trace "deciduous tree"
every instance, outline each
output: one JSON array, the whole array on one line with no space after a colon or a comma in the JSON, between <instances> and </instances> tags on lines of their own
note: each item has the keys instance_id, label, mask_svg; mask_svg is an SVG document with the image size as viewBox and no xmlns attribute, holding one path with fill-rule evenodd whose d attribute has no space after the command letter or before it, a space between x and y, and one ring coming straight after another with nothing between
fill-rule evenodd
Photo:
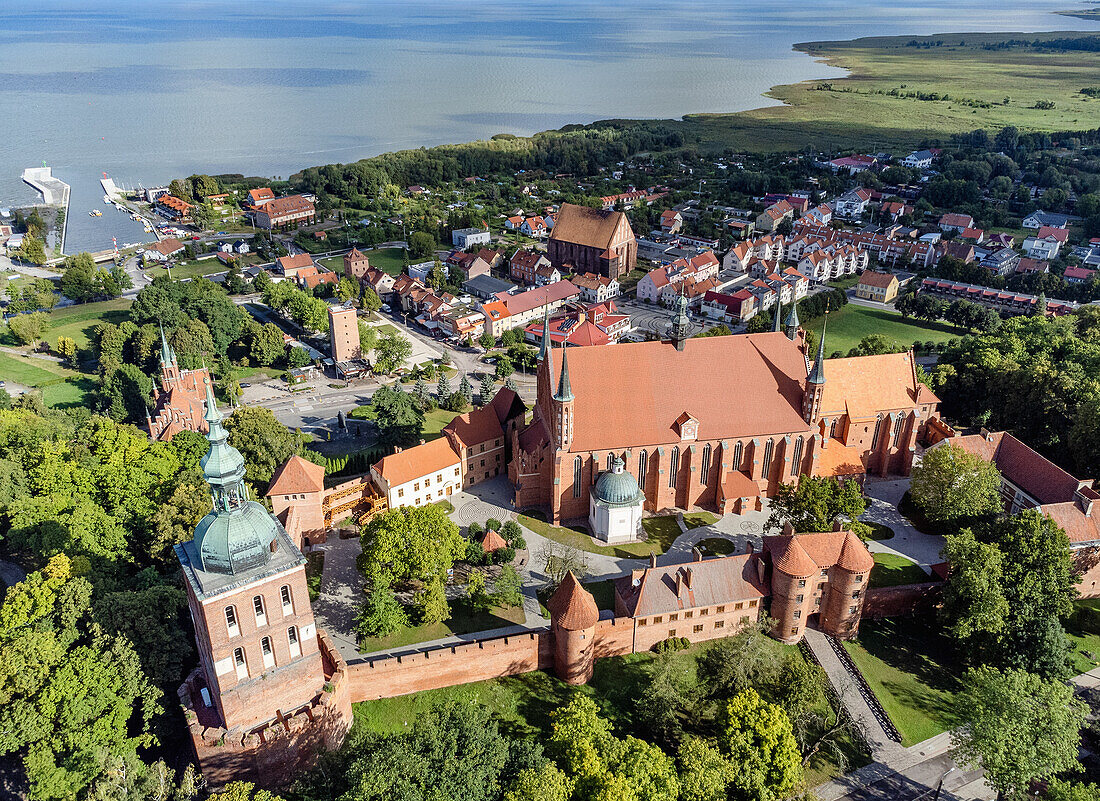
<instances>
[{"instance_id":1,"label":"deciduous tree","mask_svg":"<svg viewBox=\"0 0 1100 801\"><path fill-rule=\"evenodd\" d=\"M224 426L229 433L229 443L241 453L245 460L247 480L263 492L277 468L298 451L300 445L297 436L276 419L268 408L245 406L225 420Z\"/></svg>"},{"instance_id":2,"label":"deciduous tree","mask_svg":"<svg viewBox=\"0 0 1100 801\"><path fill-rule=\"evenodd\" d=\"M814 532L831 530L834 521L842 516L850 520L856 520L864 513L866 506L861 487L854 481L844 481L831 477L812 477L803 475L798 484L781 484L771 500L771 514L766 525L771 529L781 529L789 521L797 532Z\"/></svg>"},{"instance_id":3,"label":"deciduous tree","mask_svg":"<svg viewBox=\"0 0 1100 801\"><path fill-rule=\"evenodd\" d=\"M929 519L940 522L963 523L996 513L1002 506L1000 495L1001 476L994 464L953 444L948 441L925 452L920 463L913 466L910 490L913 501Z\"/></svg>"},{"instance_id":4,"label":"deciduous tree","mask_svg":"<svg viewBox=\"0 0 1100 801\"><path fill-rule=\"evenodd\" d=\"M403 581L409 579L425 581L444 577L448 568L465 553L466 544L455 524L448 519L443 509L431 503L420 507L403 507L391 509L367 523L361 533L363 568L371 578L380 576L389 581Z\"/></svg>"},{"instance_id":5,"label":"deciduous tree","mask_svg":"<svg viewBox=\"0 0 1100 801\"><path fill-rule=\"evenodd\" d=\"M762 801L773 801L787 797L797 786L802 779L802 766L798 747L788 716L781 707L763 701L754 689L749 688L730 699L726 709L722 745L729 760L740 768L731 782L738 790Z\"/></svg>"}]
</instances>

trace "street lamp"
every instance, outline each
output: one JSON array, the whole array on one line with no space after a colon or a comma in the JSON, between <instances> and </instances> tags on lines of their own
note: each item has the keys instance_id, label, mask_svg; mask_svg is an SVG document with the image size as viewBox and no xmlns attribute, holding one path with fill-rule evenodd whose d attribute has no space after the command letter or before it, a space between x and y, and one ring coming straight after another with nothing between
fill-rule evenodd
<instances>
[{"instance_id":1,"label":"street lamp","mask_svg":"<svg viewBox=\"0 0 1100 801\"><path fill-rule=\"evenodd\" d=\"M938 801L946 777L959 769L954 765L942 774L940 779L934 796L932 801Z\"/></svg>"}]
</instances>

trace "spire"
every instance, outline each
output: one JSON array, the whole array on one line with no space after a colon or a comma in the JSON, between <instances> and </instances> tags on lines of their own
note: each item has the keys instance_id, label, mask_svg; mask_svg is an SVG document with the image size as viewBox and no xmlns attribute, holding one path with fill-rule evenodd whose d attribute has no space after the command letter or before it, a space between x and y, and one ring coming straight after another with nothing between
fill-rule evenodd
<instances>
[{"instance_id":1,"label":"spire","mask_svg":"<svg viewBox=\"0 0 1100 801\"><path fill-rule=\"evenodd\" d=\"M217 407L211 382L208 377L205 382L206 398L206 410L204 418L208 425L207 439L213 444L222 444L228 439L228 434L222 425L223 416Z\"/></svg>"},{"instance_id":2,"label":"spire","mask_svg":"<svg viewBox=\"0 0 1100 801\"><path fill-rule=\"evenodd\" d=\"M781 331L782 305L781 301L777 303L777 307L774 315L773 326L773 332L777 333Z\"/></svg>"},{"instance_id":3,"label":"spire","mask_svg":"<svg viewBox=\"0 0 1100 801\"><path fill-rule=\"evenodd\" d=\"M176 356L167 339L162 324L158 323L161 341L161 351L160 360L163 367L177 362Z\"/></svg>"},{"instance_id":4,"label":"spire","mask_svg":"<svg viewBox=\"0 0 1100 801\"><path fill-rule=\"evenodd\" d=\"M823 385L825 382L824 365L825 353L825 335L827 323L827 312L821 334L818 351L817 358L807 378L808 382L812 384Z\"/></svg>"},{"instance_id":5,"label":"spire","mask_svg":"<svg viewBox=\"0 0 1100 801\"><path fill-rule=\"evenodd\" d=\"M785 322L786 334L789 340L794 341L797 337L798 330L800 326L800 322L797 313L797 302L793 302L791 308L790 312Z\"/></svg>"},{"instance_id":6,"label":"spire","mask_svg":"<svg viewBox=\"0 0 1100 801\"><path fill-rule=\"evenodd\" d=\"M574 400L574 396L572 392L569 376L566 345L563 341L562 350L563 350L562 363L562 367L557 391L554 395L554 400L561 402L569 402Z\"/></svg>"},{"instance_id":7,"label":"spire","mask_svg":"<svg viewBox=\"0 0 1100 801\"><path fill-rule=\"evenodd\" d=\"M539 355L540 362L547 357L549 350L549 305L544 306L544 314L542 340Z\"/></svg>"},{"instance_id":8,"label":"spire","mask_svg":"<svg viewBox=\"0 0 1100 801\"><path fill-rule=\"evenodd\" d=\"M677 350L683 350L685 342L688 336L691 327L691 323L688 314L688 302L685 294L683 285L681 283L680 293L677 303L677 312L673 319L670 327L671 339Z\"/></svg>"}]
</instances>

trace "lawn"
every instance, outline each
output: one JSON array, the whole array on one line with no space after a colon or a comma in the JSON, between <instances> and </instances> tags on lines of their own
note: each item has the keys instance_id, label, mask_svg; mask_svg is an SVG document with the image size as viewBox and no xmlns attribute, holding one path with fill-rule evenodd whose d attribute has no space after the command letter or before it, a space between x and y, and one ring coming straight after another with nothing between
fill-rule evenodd
<instances>
[{"instance_id":1,"label":"lawn","mask_svg":"<svg viewBox=\"0 0 1100 801\"><path fill-rule=\"evenodd\" d=\"M932 580L928 574L918 565L903 557L894 554L884 553L873 553L875 564L870 575L869 587L888 587L927 582Z\"/></svg>"},{"instance_id":2,"label":"lawn","mask_svg":"<svg viewBox=\"0 0 1100 801\"><path fill-rule=\"evenodd\" d=\"M951 704L959 682L960 665L954 660L954 647L926 621L911 617L862 622L858 639L843 644L859 668L890 718L903 737L903 746L910 746L948 729L952 725Z\"/></svg>"},{"instance_id":3,"label":"lawn","mask_svg":"<svg viewBox=\"0 0 1100 801\"><path fill-rule=\"evenodd\" d=\"M617 735L631 734L652 741L652 734L642 729L635 721L635 704L659 660L653 654L643 653L601 659L596 662L593 679L589 684L573 687L543 671L354 704L354 728L360 732L389 734L407 731L419 716L427 713L433 705L451 702L485 705L507 734L544 741L551 732L551 712L564 705L577 693L589 695L600 707L601 715L611 721ZM706 643L661 658L693 674L698 660L712 644ZM815 758L806 772L805 786L812 787L839 774L837 766ZM851 769L867 763L867 758L859 753L849 740L844 745ZM787 655L801 658L800 651L768 639L765 646L773 649L776 657Z\"/></svg>"},{"instance_id":4,"label":"lawn","mask_svg":"<svg viewBox=\"0 0 1100 801\"><path fill-rule=\"evenodd\" d=\"M381 325L375 326L380 335L396 334L400 332L395 326L391 324L386 323Z\"/></svg>"},{"instance_id":5,"label":"lawn","mask_svg":"<svg viewBox=\"0 0 1100 801\"><path fill-rule=\"evenodd\" d=\"M674 516L643 518L643 527L648 536L646 542L626 543L610 546L596 544L585 529L549 525L541 512L532 511L518 516L518 522L523 526L553 541L587 552L623 558L640 558L664 553L681 533ZM703 516L709 513L684 516L705 521ZM705 526L706 522L699 522L695 524Z\"/></svg>"},{"instance_id":6,"label":"lawn","mask_svg":"<svg viewBox=\"0 0 1100 801\"><path fill-rule=\"evenodd\" d=\"M199 277L226 272L229 268L216 258L181 262L171 266L170 271L171 277L176 280ZM159 266L151 266L144 270L151 278L169 274L169 269Z\"/></svg>"},{"instance_id":7,"label":"lawn","mask_svg":"<svg viewBox=\"0 0 1100 801\"><path fill-rule=\"evenodd\" d=\"M915 340L942 342L961 336L957 328L944 323L927 324L914 319L906 320L898 313L884 309L876 309L848 304L842 309L829 315L826 337L826 351L831 354L838 351L845 355L865 337L874 334L882 334L893 344L909 349ZM816 321L814 328L820 329L820 321Z\"/></svg>"},{"instance_id":8,"label":"lawn","mask_svg":"<svg viewBox=\"0 0 1100 801\"><path fill-rule=\"evenodd\" d=\"M705 555L725 556L736 553L738 549L736 543L726 539L717 537L702 539L696 544Z\"/></svg>"},{"instance_id":9,"label":"lawn","mask_svg":"<svg viewBox=\"0 0 1100 801\"><path fill-rule=\"evenodd\" d=\"M803 43L795 48L833 66L850 70L849 77L773 87L767 94L783 104L736 113L690 115L677 127L687 140L713 150L787 151L808 146L825 149L868 147L901 149L917 146L932 131L942 137L979 128L995 131L1009 124L1026 131L1086 130L1100 126L1100 104L1080 94L1080 87L1093 85L1100 63L1100 52L1044 51L1026 47L985 50L982 46L1017 38L1010 34L967 33L930 36L869 37L850 41ZM934 93L950 95L950 100L925 101L899 94ZM1028 33L1027 41L1075 35L1062 33ZM1053 100L1054 110L1034 109L1037 100ZM930 48L906 46L912 41L944 43Z\"/></svg>"},{"instance_id":10,"label":"lawn","mask_svg":"<svg viewBox=\"0 0 1100 801\"><path fill-rule=\"evenodd\" d=\"M454 419L458 414L457 412L449 411L442 409L435 409L426 413L421 435L426 442L440 437L442 429Z\"/></svg>"},{"instance_id":11,"label":"lawn","mask_svg":"<svg viewBox=\"0 0 1100 801\"><path fill-rule=\"evenodd\" d=\"M368 258L371 268L379 269L393 276L399 276L403 271L406 263L404 250L400 248L389 248L363 251Z\"/></svg>"},{"instance_id":12,"label":"lawn","mask_svg":"<svg viewBox=\"0 0 1100 801\"><path fill-rule=\"evenodd\" d=\"M50 327L46 339L53 342L60 336L66 336L72 338L78 348L88 348L93 327L100 322L107 322L117 325L129 318L128 311L132 300L119 298L106 301L84 304L78 304L50 311Z\"/></svg>"},{"instance_id":13,"label":"lawn","mask_svg":"<svg viewBox=\"0 0 1100 801\"><path fill-rule=\"evenodd\" d=\"M63 367L55 362L37 358L16 356L5 352L0 352L0 376L7 380L33 387L37 387L62 380L79 378L80 374L75 371Z\"/></svg>"},{"instance_id":14,"label":"lawn","mask_svg":"<svg viewBox=\"0 0 1100 801\"><path fill-rule=\"evenodd\" d=\"M496 606L487 612L473 610L463 599L450 602L452 618L448 621L438 624L406 627L388 637L360 639L359 651L365 654L395 648L413 645L454 635L485 631L525 623L525 613L522 606L505 608Z\"/></svg>"}]
</instances>

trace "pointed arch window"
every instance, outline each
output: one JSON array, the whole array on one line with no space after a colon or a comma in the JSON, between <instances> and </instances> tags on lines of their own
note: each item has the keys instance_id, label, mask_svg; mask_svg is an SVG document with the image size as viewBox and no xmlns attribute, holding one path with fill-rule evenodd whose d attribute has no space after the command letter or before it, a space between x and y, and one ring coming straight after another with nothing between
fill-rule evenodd
<instances>
[{"instance_id":1,"label":"pointed arch window","mask_svg":"<svg viewBox=\"0 0 1100 801\"><path fill-rule=\"evenodd\" d=\"M903 423L903 416L899 413L896 417L893 428L892 437L892 447L898 447Z\"/></svg>"},{"instance_id":2,"label":"pointed arch window","mask_svg":"<svg viewBox=\"0 0 1100 801\"><path fill-rule=\"evenodd\" d=\"M606 470L611 471L613 467L613 462L614 456L612 453L608 453L606 459Z\"/></svg>"},{"instance_id":3,"label":"pointed arch window","mask_svg":"<svg viewBox=\"0 0 1100 801\"><path fill-rule=\"evenodd\" d=\"M582 457L578 455L574 460L573 494L573 498L579 498L581 494L582 470L582 466L583 462Z\"/></svg>"},{"instance_id":4,"label":"pointed arch window","mask_svg":"<svg viewBox=\"0 0 1100 801\"><path fill-rule=\"evenodd\" d=\"M882 426L883 418L880 413L876 422L873 434L870 449L875 450L878 444Z\"/></svg>"},{"instance_id":5,"label":"pointed arch window","mask_svg":"<svg viewBox=\"0 0 1100 801\"><path fill-rule=\"evenodd\" d=\"M677 476L680 457L680 451L678 446L674 446L671 451L669 477L669 487L675 488L677 484Z\"/></svg>"},{"instance_id":6,"label":"pointed arch window","mask_svg":"<svg viewBox=\"0 0 1100 801\"><path fill-rule=\"evenodd\" d=\"M762 474L765 478L769 475L774 449L774 439L769 439L765 445L762 469Z\"/></svg>"},{"instance_id":7,"label":"pointed arch window","mask_svg":"<svg viewBox=\"0 0 1100 801\"><path fill-rule=\"evenodd\" d=\"M642 487L644 492L648 457L647 451L643 450L639 453L638 462L638 480L640 487Z\"/></svg>"},{"instance_id":8,"label":"pointed arch window","mask_svg":"<svg viewBox=\"0 0 1100 801\"><path fill-rule=\"evenodd\" d=\"M741 469L743 454L743 443L739 440L735 445L733 457L733 463L732 465L733 469L737 470Z\"/></svg>"},{"instance_id":9,"label":"pointed arch window","mask_svg":"<svg viewBox=\"0 0 1100 801\"><path fill-rule=\"evenodd\" d=\"M707 485L710 482L708 481L711 458L711 447L710 443L706 443L703 448L701 460L701 481L703 485Z\"/></svg>"},{"instance_id":10,"label":"pointed arch window","mask_svg":"<svg viewBox=\"0 0 1100 801\"><path fill-rule=\"evenodd\" d=\"M804 438L800 435L795 442L792 460L791 473L792 477L798 477L801 471L800 468L803 454L804 444Z\"/></svg>"}]
</instances>

